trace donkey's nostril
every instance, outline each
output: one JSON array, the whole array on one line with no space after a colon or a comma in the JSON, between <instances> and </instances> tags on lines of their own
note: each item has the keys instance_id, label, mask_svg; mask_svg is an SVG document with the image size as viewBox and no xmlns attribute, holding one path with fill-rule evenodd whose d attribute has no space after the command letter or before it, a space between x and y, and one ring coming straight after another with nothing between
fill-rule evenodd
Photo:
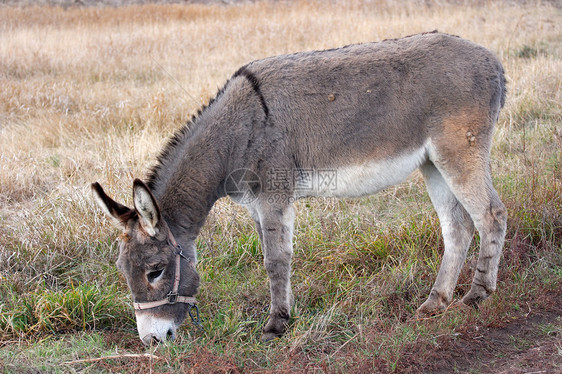
<instances>
[{"instance_id":1,"label":"donkey's nostril","mask_svg":"<svg viewBox=\"0 0 562 374\"><path fill-rule=\"evenodd\" d=\"M155 344L157 344L161 341L153 334L148 334L141 339L144 345L149 346Z\"/></svg>"},{"instance_id":2,"label":"donkey's nostril","mask_svg":"<svg viewBox=\"0 0 562 374\"><path fill-rule=\"evenodd\" d=\"M167 339L172 341L175 340L175 336L176 338L174 331L171 329L169 329L166 336Z\"/></svg>"}]
</instances>

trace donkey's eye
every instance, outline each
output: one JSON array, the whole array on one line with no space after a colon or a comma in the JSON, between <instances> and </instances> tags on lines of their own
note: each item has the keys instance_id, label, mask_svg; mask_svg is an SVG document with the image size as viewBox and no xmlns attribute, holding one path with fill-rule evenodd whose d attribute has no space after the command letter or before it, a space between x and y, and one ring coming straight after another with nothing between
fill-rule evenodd
<instances>
[{"instance_id":1,"label":"donkey's eye","mask_svg":"<svg viewBox=\"0 0 562 374\"><path fill-rule=\"evenodd\" d=\"M161 270L152 271L147 274L147 278L150 283L152 283L156 278L160 277L164 269L159 269Z\"/></svg>"}]
</instances>

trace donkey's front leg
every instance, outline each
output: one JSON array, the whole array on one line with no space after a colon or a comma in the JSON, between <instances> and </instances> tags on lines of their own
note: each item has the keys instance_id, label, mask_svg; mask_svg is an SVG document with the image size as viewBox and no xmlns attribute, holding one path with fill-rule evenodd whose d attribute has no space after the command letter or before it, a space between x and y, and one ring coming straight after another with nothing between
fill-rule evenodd
<instances>
[{"instance_id":1,"label":"donkey's front leg","mask_svg":"<svg viewBox=\"0 0 562 374\"><path fill-rule=\"evenodd\" d=\"M264 255L264 262L270 282L271 302L269 319L263 331L262 341L267 341L280 336L284 333L290 317L290 311L293 299L290 282L291 260L293 251L292 244L294 221L294 209L292 205L281 206L265 204L259 211L260 225L262 233L262 243Z\"/></svg>"}]
</instances>

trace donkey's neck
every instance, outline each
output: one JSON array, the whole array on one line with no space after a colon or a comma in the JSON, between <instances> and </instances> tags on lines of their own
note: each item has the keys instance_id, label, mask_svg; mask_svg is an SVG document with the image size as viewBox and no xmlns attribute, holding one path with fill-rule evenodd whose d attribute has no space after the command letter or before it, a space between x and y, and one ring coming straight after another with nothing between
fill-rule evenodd
<instances>
[{"instance_id":1,"label":"donkey's neck","mask_svg":"<svg viewBox=\"0 0 562 374\"><path fill-rule=\"evenodd\" d=\"M266 117L262 106L251 84L246 78L235 76L197 117L192 120L192 124L181 129L169 142L159 157L158 162L149 175L148 184L160 206L161 212L174 234L186 240L195 240L210 210L218 198L225 196L224 182L229 172L236 168L247 167L253 162L248 159L248 153L258 157L255 152L248 152L249 137L255 136L254 126L258 123L262 123Z\"/></svg>"},{"instance_id":2,"label":"donkey's neck","mask_svg":"<svg viewBox=\"0 0 562 374\"><path fill-rule=\"evenodd\" d=\"M148 184L160 206L162 216L166 221L174 234L180 238L194 240L198 234L210 210L218 198L222 197L220 188L225 178L227 169L224 161L227 157L227 149L220 149L221 142L217 137L218 133L204 124L196 124L197 128L190 132L185 129L180 130L169 143L164 150L150 176Z\"/></svg>"},{"instance_id":3,"label":"donkey's neck","mask_svg":"<svg viewBox=\"0 0 562 374\"><path fill-rule=\"evenodd\" d=\"M220 132L212 124L197 120L189 126L184 127L173 137L165 147L160 156L157 164L149 175L148 184L160 207L161 214L174 234L180 242L192 241L196 238L216 200L222 196L220 187L223 183L227 169L224 161L228 156L228 148L221 147Z\"/></svg>"}]
</instances>

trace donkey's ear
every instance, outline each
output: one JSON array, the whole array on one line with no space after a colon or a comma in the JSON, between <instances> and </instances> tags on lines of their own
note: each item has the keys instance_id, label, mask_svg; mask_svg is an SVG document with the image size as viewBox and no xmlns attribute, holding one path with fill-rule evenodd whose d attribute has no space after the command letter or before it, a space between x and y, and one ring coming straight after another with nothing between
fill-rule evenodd
<instances>
[{"instance_id":1,"label":"donkey's ear","mask_svg":"<svg viewBox=\"0 0 562 374\"><path fill-rule=\"evenodd\" d=\"M133 200L135 209L141 218L140 222L144 230L151 236L155 236L158 233L157 226L161 219L158 205L152 193L145 183L138 179L135 179L133 186Z\"/></svg>"},{"instance_id":2,"label":"donkey's ear","mask_svg":"<svg viewBox=\"0 0 562 374\"><path fill-rule=\"evenodd\" d=\"M128 218L131 216L132 210L125 206L121 204L116 202L107 195L99 183L95 182L91 186L94 198L97 203L106 214L111 217L116 224L121 227L124 227L127 223Z\"/></svg>"}]
</instances>

